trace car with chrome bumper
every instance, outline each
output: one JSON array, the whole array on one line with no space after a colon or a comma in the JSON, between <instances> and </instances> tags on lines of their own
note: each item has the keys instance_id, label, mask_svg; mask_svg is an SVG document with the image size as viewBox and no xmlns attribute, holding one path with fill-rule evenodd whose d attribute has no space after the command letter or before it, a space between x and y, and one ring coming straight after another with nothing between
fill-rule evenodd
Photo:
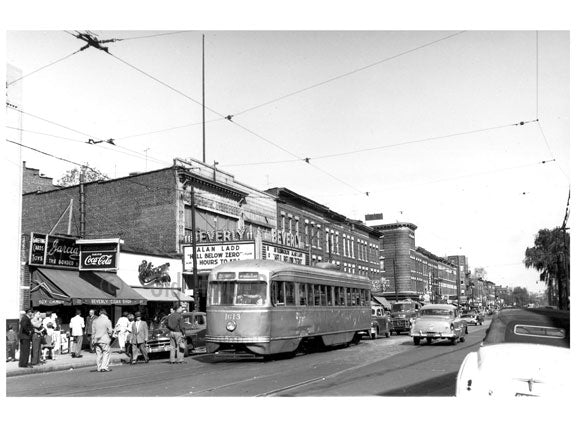
<instances>
[{"instance_id":1,"label":"car with chrome bumper","mask_svg":"<svg viewBox=\"0 0 576 427\"><path fill-rule=\"evenodd\" d=\"M410 331L410 335L413 339L414 344L419 345L424 338L429 345L435 340L441 339L450 341L453 345L460 341L464 342L467 332L467 322L461 318L457 307L451 304L427 304L420 309L418 316L413 323Z\"/></svg>"},{"instance_id":2,"label":"car with chrome bumper","mask_svg":"<svg viewBox=\"0 0 576 427\"><path fill-rule=\"evenodd\" d=\"M185 344L184 355L187 356L201 347L205 347L206 323L206 313L202 312L185 312L181 314L183 315L185 330L184 336ZM161 319L158 326L149 330L149 339L147 343L147 350L149 354L170 352L170 332L167 326L167 315Z\"/></svg>"},{"instance_id":3,"label":"car with chrome bumper","mask_svg":"<svg viewBox=\"0 0 576 427\"><path fill-rule=\"evenodd\" d=\"M486 396L499 397L528 396L565 397L570 395L573 388L571 384L572 361L570 354L570 312L551 309L532 309L510 308L500 310L493 318L483 341L478 351L469 353L461 364L456 380L456 396L482 397Z\"/></svg>"}]
</instances>

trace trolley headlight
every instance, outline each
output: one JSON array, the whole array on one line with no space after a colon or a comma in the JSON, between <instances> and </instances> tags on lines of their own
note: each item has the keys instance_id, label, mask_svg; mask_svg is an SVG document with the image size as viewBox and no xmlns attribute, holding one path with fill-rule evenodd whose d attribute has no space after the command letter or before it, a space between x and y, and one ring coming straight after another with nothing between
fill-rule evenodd
<instances>
[{"instance_id":1,"label":"trolley headlight","mask_svg":"<svg viewBox=\"0 0 576 427\"><path fill-rule=\"evenodd\" d=\"M231 332L235 330L237 326L236 322L232 320L230 321L228 321L226 325L226 329Z\"/></svg>"}]
</instances>

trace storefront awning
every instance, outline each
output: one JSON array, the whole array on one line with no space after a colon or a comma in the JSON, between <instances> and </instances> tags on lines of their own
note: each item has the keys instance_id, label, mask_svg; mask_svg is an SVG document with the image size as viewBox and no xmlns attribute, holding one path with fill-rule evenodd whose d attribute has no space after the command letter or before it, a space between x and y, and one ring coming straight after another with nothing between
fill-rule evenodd
<instances>
[{"instance_id":1,"label":"storefront awning","mask_svg":"<svg viewBox=\"0 0 576 427\"><path fill-rule=\"evenodd\" d=\"M113 273L80 272L75 270L66 270L42 268L38 268L32 275L33 282L44 283L44 287L40 286L37 301L41 303L39 298L46 289L60 290L60 293L68 297L68 301L63 303L67 305L134 305L145 304L146 302L140 295L132 291L132 289ZM50 304L37 304L40 305L48 305Z\"/></svg>"},{"instance_id":2,"label":"storefront awning","mask_svg":"<svg viewBox=\"0 0 576 427\"><path fill-rule=\"evenodd\" d=\"M41 278L37 277L32 280L30 291L30 295L33 307L42 306L71 305L71 298L49 281L43 280Z\"/></svg>"},{"instance_id":3,"label":"storefront awning","mask_svg":"<svg viewBox=\"0 0 576 427\"><path fill-rule=\"evenodd\" d=\"M155 301L160 302L164 301L175 302L191 302L195 300L193 298L188 296L179 290L178 289L162 288L131 288L135 291L141 295L141 297L145 298L149 301Z\"/></svg>"},{"instance_id":4,"label":"storefront awning","mask_svg":"<svg viewBox=\"0 0 576 427\"><path fill-rule=\"evenodd\" d=\"M377 302L382 305L385 309L390 310L391 310L391 306L390 302L387 301L385 297L383 297L372 295L372 298Z\"/></svg>"}]
</instances>

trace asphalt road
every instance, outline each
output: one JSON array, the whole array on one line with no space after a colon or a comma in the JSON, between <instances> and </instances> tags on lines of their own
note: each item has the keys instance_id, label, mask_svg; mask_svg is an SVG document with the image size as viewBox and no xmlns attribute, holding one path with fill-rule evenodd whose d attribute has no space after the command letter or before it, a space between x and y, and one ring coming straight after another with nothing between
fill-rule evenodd
<instances>
[{"instance_id":1,"label":"asphalt road","mask_svg":"<svg viewBox=\"0 0 576 427\"><path fill-rule=\"evenodd\" d=\"M260 359L220 357L209 355L189 357L184 365L170 365L166 359L152 361L148 364L116 366L110 373L99 373L93 368L88 368L7 378L6 387L6 396L71 397L114 396L340 396L453 396L456 375L461 362L468 352L476 350L485 333L488 322L481 326L470 326L466 342L455 345L441 341L415 346L409 336L403 335L373 340L364 339L357 345L309 354L300 354L293 358L265 361Z\"/></svg>"}]
</instances>

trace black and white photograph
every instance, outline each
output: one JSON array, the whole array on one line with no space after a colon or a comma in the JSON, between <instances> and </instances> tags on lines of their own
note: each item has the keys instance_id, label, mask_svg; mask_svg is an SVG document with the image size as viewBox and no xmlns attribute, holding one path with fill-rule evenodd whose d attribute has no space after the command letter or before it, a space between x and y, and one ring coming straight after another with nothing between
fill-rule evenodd
<instances>
[{"instance_id":1,"label":"black and white photograph","mask_svg":"<svg viewBox=\"0 0 576 427\"><path fill-rule=\"evenodd\" d=\"M217 25L215 21L168 24L164 13L156 26L152 15L142 24L67 19L46 26L8 25L5 29L5 113L2 164L4 175L4 259L7 264L2 313L6 328L5 398L66 398L89 405L93 398L145 398L159 410L157 397L178 398L182 420L196 420L205 403L213 417L225 401L245 415L250 410L231 398L268 397L249 406L272 404L290 416L290 406L318 402L322 408L348 406L341 425L352 423L356 412L364 419L397 420L435 412L460 413L462 404L488 420L485 409L519 397L542 397L558 403L573 394L573 355L570 349L570 27L563 21L539 26L535 20L498 25L443 22L438 25L383 25L308 24Z\"/></svg>"}]
</instances>

